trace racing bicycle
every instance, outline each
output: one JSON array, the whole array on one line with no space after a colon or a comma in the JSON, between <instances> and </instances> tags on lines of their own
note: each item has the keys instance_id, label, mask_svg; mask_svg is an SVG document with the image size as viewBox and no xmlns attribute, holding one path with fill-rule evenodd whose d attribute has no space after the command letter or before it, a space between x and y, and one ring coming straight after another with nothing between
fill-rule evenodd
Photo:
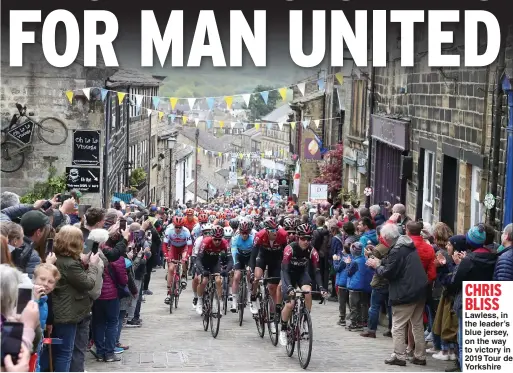
<instances>
[{"instance_id":1,"label":"racing bicycle","mask_svg":"<svg viewBox=\"0 0 513 373\"><path fill-rule=\"evenodd\" d=\"M217 337L219 331L221 315L220 308L220 301L215 281L215 278L221 274L210 274L208 283L203 294L203 310L202 314L203 318L203 323L204 331L208 330L209 324L213 338Z\"/></svg>"},{"instance_id":2,"label":"racing bicycle","mask_svg":"<svg viewBox=\"0 0 513 373\"><path fill-rule=\"evenodd\" d=\"M171 315L173 311L173 305L176 310L178 304L179 298L183 289L187 286L181 282L182 270L182 260L171 260L171 263L173 263L177 266L175 266L174 276L172 282L171 289L169 290L170 302L169 300L170 311Z\"/></svg>"},{"instance_id":3,"label":"racing bicycle","mask_svg":"<svg viewBox=\"0 0 513 373\"><path fill-rule=\"evenodd\" d=\"M259 310L257 314L253 316L255 320L259 336L263 338L265 331L265 326L267 325L269 335L271 342L275 347L278 343L279 335L279 330L280 314L276 312L276 305L268 289L267 284L273 280L279 280L281 277L266 277L259 280L259 290L257 296L257 300L259 303Z\"/></svg>"},{"instance_id":4,"label":"racing bicycle","mask_svg":"<svg viewBox=\"0 0 513 373\"><path fill-rule=\"evenodd\" d=\"M68 127L61 119L54 117L46 117L37 122L33 117L35 113L29 112L27 115L27 106L16 103L18 113L14 114L9 125L1 130L1 172L11 173L20 169L24 165L25 154L33 151L32 143L34 131L36 131L39 138L44 142L50 145L60 145L66 142L68 135Z\"/></svg>"}]
</instances>

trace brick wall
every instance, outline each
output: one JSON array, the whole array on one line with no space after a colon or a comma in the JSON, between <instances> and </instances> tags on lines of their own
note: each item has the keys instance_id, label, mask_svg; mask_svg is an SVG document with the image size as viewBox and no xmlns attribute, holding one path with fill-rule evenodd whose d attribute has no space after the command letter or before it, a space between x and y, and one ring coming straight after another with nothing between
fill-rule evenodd
<instances>
[{"instance_id":1,"label":"brick wall","mask_svg":"<svg viewBox=\"0 0 513 373\"><path fill-rule=\"evenodd\" d=\"M71 106L64 92L68 90L73 90L88 87L102 87L106 77L112 73L112 69L90 68L85 68L77 62L66 68L56 68L48 64L42 52L40 44L24 47L24 67L10 67L2 61L2 69L0 89L1 101L0 105L2 128L8 125L13 114L17 111L14 103L26 104L29 111L34 111L36 120L51 116L59 118L65 122L69 130L66 143L58 146L49 145L43 142L35 135L33 139L34 152L25 154L25 163L21 169L13 173L1 173L1 184L2 190L8 190L22 195L28 192L37 181L45 181L48 175L48 170L51 165L57 168L59 174L64 173L66 167L71 166L72 152L72 129L104 130L104 106L101 101L90 102L84 97L74 99ZM80 201L85 204L101 205L101 193L90 194L86 193ZM2 49L3 55L8 55L7 47L8 43L4 43ZM103 152L103 139L100 151Z\"/></svg>"}]
</instances>

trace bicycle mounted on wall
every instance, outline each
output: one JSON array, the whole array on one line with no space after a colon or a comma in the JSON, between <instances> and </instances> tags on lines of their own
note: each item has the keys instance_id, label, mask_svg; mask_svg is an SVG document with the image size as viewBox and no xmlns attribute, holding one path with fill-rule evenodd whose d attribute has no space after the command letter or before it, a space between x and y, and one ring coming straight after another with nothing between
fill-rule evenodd
<instances>
[{"instance_id":1,"label":"bicycle mounted on wall","mask_svg":"<svg viewBox=\"0 0 513 373\"><path fill-rule=\"evenodd\" d=\"M16 102L18 113L14 114L10 122L9 126L1 130L1 171L8 173L14 172L20 169L24 163L25 153L29 153L33 151L32 143L34 131L37 126L37 136L44 142L50 145L60 145L66 142L68 135L68 128L64 122L60 119L55 117L47 117L37 121L33 118L34 113L30 112L26 115L27 107Z\"/></svg>"}]
</instances>

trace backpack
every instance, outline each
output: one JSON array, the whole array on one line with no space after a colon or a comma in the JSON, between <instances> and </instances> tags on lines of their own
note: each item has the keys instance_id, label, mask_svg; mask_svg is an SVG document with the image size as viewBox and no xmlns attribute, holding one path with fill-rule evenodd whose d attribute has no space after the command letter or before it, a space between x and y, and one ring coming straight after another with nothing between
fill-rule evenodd
<instances>
[{"instance_id":1,"label":"backpack","mask_svg":"<svg viewBox=\"0 0 513 373\"><path fill-rule=\"evenodd\" d=\"M11 253L11 258L16 267L21 271L25 273L33 250L31 245L26 245L26 243L23 247L19 248L15 248Z\"/></svg>"}]
</instances>

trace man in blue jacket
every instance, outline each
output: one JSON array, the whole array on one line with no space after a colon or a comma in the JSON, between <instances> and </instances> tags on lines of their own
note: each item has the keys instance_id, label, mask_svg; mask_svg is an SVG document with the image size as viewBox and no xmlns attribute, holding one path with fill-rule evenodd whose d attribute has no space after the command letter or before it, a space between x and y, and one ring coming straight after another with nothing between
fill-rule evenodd
<instances>
[{"instance_id":1,"label":"man in blue jacket","mask_svg":"<svg viewBox=\"0 0 513 373\"><path fill-rule=\"evenodd\" d=\"M513 224L508 224L505 228L501 237L503 249L499 251L499 255L498 259L496 263L493 277L493 281L513 281Z\"/></svg>"},{"instance_id":2,"label":"man in blue jacket","mask_svg":"<svg viewBox=\"0 0 513 373\"><path fill-rule=\"evenodd\" d=\"M363 248L367 247L369 243L374 246L378 244L378 240L374 224L371 219L367 217L362 217L358 223L357 228L361 235L359 241Z\"/></svg>"}]
</instances>

